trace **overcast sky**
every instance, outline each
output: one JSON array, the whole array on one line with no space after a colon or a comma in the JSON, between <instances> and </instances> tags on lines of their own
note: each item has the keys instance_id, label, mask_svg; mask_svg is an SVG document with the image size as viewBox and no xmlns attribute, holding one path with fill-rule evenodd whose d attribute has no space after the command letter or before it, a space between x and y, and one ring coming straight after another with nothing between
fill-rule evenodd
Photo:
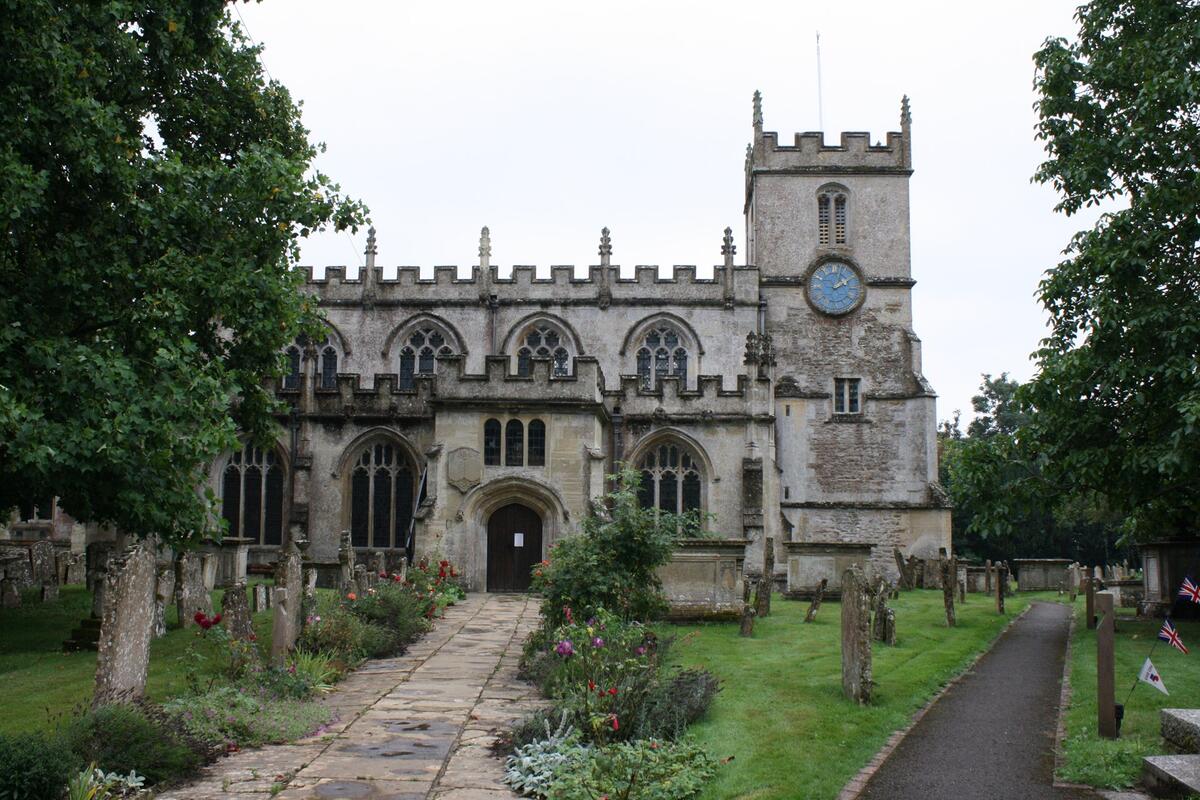
<instances>
[{"instance_id":1,"label":"overcast sky","mask_svg":"<svg viewBox=\"0 0 1200 800\"><path fill-rule=\"evenodd\" d=\"M379 262L390 275L397 265L475 264L480 226L491 226L494 264L595 264L600 227L612 228L614 264L698 264L703 272L719 261L722 229L732 225L742 259L743 155L751 134L751 94L757 88L764 93L765 127L789 141L793 132L820 129L815 34L821 32L824 131L831 144L842 130L869 130L877 138L898 127L900 96L912 97L914 175L911 182L915 330L924 343L924 371L940 395L939 417L969 408L982 372L1030 376L1029 356L1044 333L1044 314L1033 297L1039 279L1086 220L1053 213L1054 192L1028 181L1043 154L1034 137L1033 53L1048 35L1073 36L1075 0L1033 0L1003 4L968 2L612 2L316 2L312 0L266 0L259 5L236 5L252 36L265 45L264 64L301 101L312 136L329 147L318 166L369 206L379 239ZM366 232L310 239L301 261L316 266L361 264Z\"/></svg>"}]
</instances>

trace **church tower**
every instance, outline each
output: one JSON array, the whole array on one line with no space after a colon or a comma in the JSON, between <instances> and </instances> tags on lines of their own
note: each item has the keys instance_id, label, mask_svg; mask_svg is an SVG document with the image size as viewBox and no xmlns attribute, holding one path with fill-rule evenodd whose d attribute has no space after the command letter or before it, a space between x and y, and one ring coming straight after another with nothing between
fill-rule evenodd
<instances>
[{"instance_id":1,"label":"church tower","mask_svg":"<svg viewBox=\"0 0 1200 800\"><path fill-rule=\"evenodd\" d=\"M764 131L761 96L755 92L753 110L754 142L747 150L745 208L748 263L758 267L765 328L775 350L776 459L780 472L780 501L792 542L873 544L872 561L882 568L892 564L893 545L908 554L936 556L938 548L950 546L950 513L937 480L935 393L922 374L920 342L913 329L908 186L911 173L911 116L907 97L902 101L900 131L887 133L885 143L872 143L869 132L843 132L837 145L827 145L821 132L796 133L792 144L780 144L777 133Z\"/></svg>"}]
</instances>

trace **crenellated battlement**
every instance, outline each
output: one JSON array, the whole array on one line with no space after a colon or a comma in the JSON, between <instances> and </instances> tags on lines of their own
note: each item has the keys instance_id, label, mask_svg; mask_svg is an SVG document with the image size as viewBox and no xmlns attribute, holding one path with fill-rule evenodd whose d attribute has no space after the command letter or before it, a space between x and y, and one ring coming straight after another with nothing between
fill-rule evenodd
<instances>
[{"instance_id":1,"label":"crenellated battlement","mask_svg":"<svg viewBox=\"0 0 1200 800\"><path fill-rule=\"evenodd\" d=\"M695 389L689 389L682 385L681 379L675 376L666 376L660 379L654 387L644 387L636 375L621 375L619 387L604 393L613 406L619 405L626 418L693 416L699 418L744 418L751 412L757 392L763 399L767 397L770 385L768 381L754 381L745 374L737 374L734 388L725 388L723 375L698 375Z\"/></svg>"},{"instance_id":2,"label":"crenellated battlement","mask_svg":"<svg viewBox=\"0 0 1200 800\"><path fill-rule=\"evenodd\" d=\"M499 267L490 263L490 232L484 227L481 237L480 264L471 266L468 276L460 277L459 266L435 265L432 278L422 278L420 266L398 266L395 277L385 279L382 267L376 265L375 228L370 229L365 264L354 278L348 278L345 266L328 266L323 278L315 278L312 266L298 266L307 287L322 303L343 306L365 301L378 305L400 305L413 302L481 302L493 295L501 302L511 299L535 302L594 300L597 304L695 301L735 305L756 305L758 301L758 269L752 266L735 266L731 232L728 228L722 248L725 263L714 266L712 278L699 278L695 265L674 265L664 277L656 265L636 265L632 277L622 277L619 265L611 263L612 246L607 228L601 233L601 264L589 266L585 275L577 277L574 265L552 265L548 277L539 277L533 265L515 265L508 276L502 278Z\"/></svg>"},{"instance_id":3,"label":"crenellated battlement","mask_svg":"<svg viewBox=\"0 0 1200 800\"><path fill-rule=\"evenodd\" d=\"M903 98L901 112L901 130L886 133L886 144L872 144L872 135L868 132L842 132L837 146L826 144L823 132L795 133L792 145L780 144L778 133L763 131L761 93L754 92L754 142L747 152L747 180L755 173L769 172L911 172L911 115L907 97Z\"/></svg>"}]
</instances>

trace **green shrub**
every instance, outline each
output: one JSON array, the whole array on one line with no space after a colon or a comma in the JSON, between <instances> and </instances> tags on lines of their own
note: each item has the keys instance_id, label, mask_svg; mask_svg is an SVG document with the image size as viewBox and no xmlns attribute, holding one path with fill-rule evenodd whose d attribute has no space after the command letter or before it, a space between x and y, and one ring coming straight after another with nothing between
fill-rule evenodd
<instances>
[{"instance_id":1,"label":"green shrub","mask_svg":"<svg viewBox=\"0 0 1200 800\"><path fill-rule=\"evenodd\" d=\"M588 749L576 748L568 751L569 757L556 767L546 796L561 800L594 800L605 795L623 800L690 800L698 796L715 771L712 761L703 750L693 745L664 743L653 740L641 740Z\"/></svg>"},{"instance_id":2,"label":"green shrub","mask_svg":"<svg viewBox=\"0 0 1200 800\"><path fill-rule=\"evenodd\" d=\"M328 708L314 703L295 700L251 696L233 687L222 687L201 695L176 698L166 702L163 707L165 712L178 720L194 736L212 745L231 749L287 742L314 733L333 720L334 716Z\"/></svg>"},{"instance_id":3,"label":"green shrub","mask_svg":"<svg viewBox=\"0 0 1200 800\"><path fill-rule=\"evenodd\" d=\"M706 714L720 688L719 681L713 674L703 669L689 669L657 682L640 708L627 716L630 738L678 739L688 727Z\"/></svg>"},{"instance_id":4,"label":"green shrub","mask_svg":"<svg viewBox=\"0 0 1200 800\"><path fill-rule=\"evenodd\" d=\"M327 690L333 684L340 680L343 674L334 657L329 654L298 649L291 655L290 671L301 678L314 688L320 691Z\"/></svg>"},{"instance_id":5,"label":"green shrub","mask_svg":"<svg viewBox=\"0 0 1200 800\"><path fill-rule=\"evenodd\" d=\"M348 608L356 615L370 623L388 628L394 633L397 645L402 646L412 642L430 628L426 617L427 603L410 587L394 582L389 583L381 582L364 596L358 597L356 601L348 604Z\"/></svg>"},{"instance_id":6,"label":"green shrub","mask_svg":"<svg viewBox=\"0 0 1200 800\"><path fill-rule=\"evenodd\" d=\"M236 685L243 693L256 696L263 699L305 700L311 697L317 687L317 682L313 680L309 674L300 671L291 665L284 667L273 665L260 665L248 673Z\"/></svg>"},{"instance_id":7,"label":"green shrub","mask_svg":"<svg viewBox=\"0 0 1200 800\"><path fill-rule=\"evenodd\" d=\"M564 622L568 608L580 619L592 616L602 609L609 609L625 619L648 620L661 615L667 608L657 570L669 560L678 535L696 535L701 520L697 513L678 515L640 506L638 495L641 478L637 470L625 469L617 477L617 488L606 497L610 512L609 516L591 515L584 518L580 535L568 537L552 546L549 559L535 566L532 586L544 596L541 612L546 625L555 626Z\"/></svg>"},{"instance_id":8,"label":"green shrub","mask_svg":"<svg viewBox=\"0 0 1200 800\"><path fill-rule=\"evenodd\" d=\"M306 651L324 653L349 665L354 665L364 658L391 655L399 648L398 638L391 628L369 622L342 605L334 605L320 610L307 620L299 644Z\"/></svg>"},{"instance_id":9,"label":"green shrub","mask_svg":"<svg viewBox=\"0 0 1200 800\"><path fill-rule=\"evenodd\" d=\"M567 714L563 713L560 718L557 729L553 729L548 719L543 720L541 736L519 746L514 751L505 761L505 782L515 791L526 796L546 798L550 786L554 780L555 772L568 762L580 758L579 750L588 748L580 744L577 732L568 724Z\"/></svg>"},{"instance_id":10,"label":"green shrub","mask_svg":"<svg viewBox=\"0 0 1200 800\"><path fill-rule=\"evenodd\" d=\"M196 771L208 758L207 748L193 740L147 707L114 703L88 711L66 723L64 735L72 751L85 763L92 763L106 772L129 773L137 770L151 785L184 777Z\"/></svg>"},{"instance_id":11,"label":"green shrub","mask_svg":"<svg viewBox=\"0 0 1200 800\"><path fill-rule=\"evenodd\" d=\"M0 800L59 800L72 774L79 768L80 762L63 741L40 734L25 734L16 736L0 736Z\"/></svg>"}]
</instances>

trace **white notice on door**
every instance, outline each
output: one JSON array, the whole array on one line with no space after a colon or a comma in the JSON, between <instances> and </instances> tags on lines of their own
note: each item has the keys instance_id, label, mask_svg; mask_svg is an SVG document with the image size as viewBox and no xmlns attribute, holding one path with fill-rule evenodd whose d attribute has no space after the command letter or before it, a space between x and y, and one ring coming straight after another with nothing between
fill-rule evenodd
<instances>
[{"instance_id":1,"label":"white notice on door","mask_svg":"<svg viewBox=\"0 0 1200 800\"><path fill-rule=\"evenodd\" d=\"M524 543L524 532L514 532L514 540L513 544L514 548L518 548L523 547Z\"/></svg>"}]
</instances>

